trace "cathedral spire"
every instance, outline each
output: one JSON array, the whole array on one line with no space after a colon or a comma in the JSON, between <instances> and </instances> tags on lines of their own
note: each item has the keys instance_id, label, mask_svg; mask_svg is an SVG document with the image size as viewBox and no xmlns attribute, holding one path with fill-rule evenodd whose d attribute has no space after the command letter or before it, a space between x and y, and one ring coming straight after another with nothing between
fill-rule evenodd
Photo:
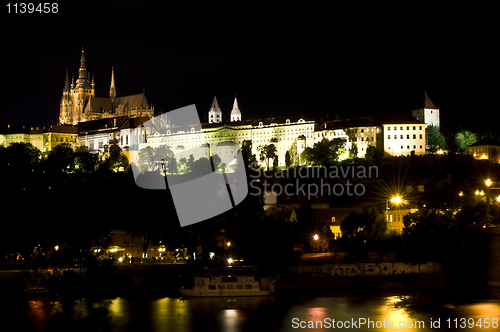
<instances>
[{"instance_id":1,"label":"cathedral spire","mask_svg":"<svg viewBox=\"0 0 500 332\"><path fill-rule=\"evenodd\" d=\"M82 46L82 53L80 62L79 75L79 76L76 82L78 88L90 88L90 84L88 80L88 76L86 66L85 68L85 63L84 50Z\"/></svg>"},{"instance_id":2,"label":"cathedral spire","mask_svg":"<svg viewBox=\"0 0 500 332\"><path fill-rule=\"evenodd\" d=\"M112 67L111 83L110 88L110 93L109 91L111 102L115 102L114 101L116 97L116 92L114 76L114 67Z\"/></svg>"},{"instance_id":3,"label":"cathedral spire","mask_svg":"<svg viewBox=\"0 0 500 332\"><path fill-rule=\"evenodd\" d=\"M68 94L69 94L70 90L70 85L69 81L68 70L66 70L65 84L64 86L63 93Z\"/></svg>"},{"instance_id":4,"label":"cathedral spire","mask_svg":"<svg viewBox=\"0 0 500 332\"><path fill-rule=\"evenodd\" d=\"M235 97L232 111L231 112L230 121L232 122L237 121L241 121L241 112L240 112L236 96Z\"/></svg>"},{"instance_id":5,"label":"cathedral spire","mask_svg":"<svg viewBox=\"0 0 500 332\"><path fill-rule=\"evenodd\" d=\"M216 97L214 94L214 98L211 106L209 112L209 123L218 123L222 121L222 113L217 101Z\"/></svg>"}]
</instances>

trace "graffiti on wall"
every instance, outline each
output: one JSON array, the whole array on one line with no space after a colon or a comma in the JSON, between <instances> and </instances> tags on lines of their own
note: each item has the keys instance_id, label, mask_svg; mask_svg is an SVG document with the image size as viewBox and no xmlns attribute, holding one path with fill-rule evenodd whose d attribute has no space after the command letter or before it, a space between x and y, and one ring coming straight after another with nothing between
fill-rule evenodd
<instances>
[{"instance_id":1,"label":"graffiti on wall","mask_svg":"<svg viewBox=\"0 0 500 332\"><path fill-rule=\"evenodd\" d=\"M382 263L370 263L340 264L307 265L298 265L290 268L290 272L295 272L299 274L310 274L314 276L327 277L343 277L366 276L376 276L425 273L436 273L442 271L442 267L440 263L436 262L430 262L423 264L413 264L398 262L384 262Z\"/></svg>"}]
</instances>

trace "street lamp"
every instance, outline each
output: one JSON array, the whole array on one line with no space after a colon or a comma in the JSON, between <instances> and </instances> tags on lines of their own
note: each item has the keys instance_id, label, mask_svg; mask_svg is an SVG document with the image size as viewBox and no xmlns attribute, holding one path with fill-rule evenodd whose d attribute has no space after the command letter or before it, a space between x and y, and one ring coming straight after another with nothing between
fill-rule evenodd
<instances>
[{"instance_id":1,"label":"street lamp","mask_svg":"<svg viewBox=\"0 0 500 332\"><path fill-rule=\"evenodd\" d=\"M486 213L489 214L490 210L490 187L492 183L492 181L488 178L485 182L485 183L487 187L487 194L486 201L487 206L486 209Z\"/></svg>"},{"instance_id":2,"label":"street lamp","mask_svg":"<svg viewBox=\"0 0 500 332\"><path fill-rule=\"evenodd\" d=\"M316 242L319 238L318 234L315 234L313 237L313 238Z\"/></svg>"},{"instance_id":3,"label":"street lamp","mask_svg":"<svg viewBox=\"0 0 500 332\"><path fill-rule=\"evenodd\" d=\"M402 201L401 197L398 194L396 197L395 195L392 199L391 197L391 203L395 203L395 204L399 205Z\"/></svg>"}]
</instances>

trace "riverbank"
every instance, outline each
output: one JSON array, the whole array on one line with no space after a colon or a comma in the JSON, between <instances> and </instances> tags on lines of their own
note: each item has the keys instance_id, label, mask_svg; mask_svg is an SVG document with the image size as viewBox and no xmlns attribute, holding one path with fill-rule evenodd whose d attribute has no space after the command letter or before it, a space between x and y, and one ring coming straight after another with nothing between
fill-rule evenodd
<instances>
[{"instance_id":1,"label":"riverbank","mask_svg":"<svg viewBox=\"0 0 500 332\"><path fill-rule=\"evenodd\" d=\"M195 270L191 264L119 264L107 269L99 271L83 272L72 271L65 277L52 280L28 270L0 270L0 291L5 294L36 296L89 296L102 298L123 297L162 297L166 296L180 297L179 287L191 287ZM336 270L334 266L326 276L316 272L325 270L325 265L309 264L302 266L302 273L292 272L285 275L278 275L274 285L276 294L282 294L297 291L350 291L397 290L405 289L410 290L481 288L487 287L486 279L482 282L459 279L455 279L441 270L430 273L414 273L379 275L358 275L352 276L357 265L351 265L350 273L342 264L338 270L344 272L345 276L337 276L331 272ZM376 263L381 266L387 263Z\"/></svg>"}]
</instances>

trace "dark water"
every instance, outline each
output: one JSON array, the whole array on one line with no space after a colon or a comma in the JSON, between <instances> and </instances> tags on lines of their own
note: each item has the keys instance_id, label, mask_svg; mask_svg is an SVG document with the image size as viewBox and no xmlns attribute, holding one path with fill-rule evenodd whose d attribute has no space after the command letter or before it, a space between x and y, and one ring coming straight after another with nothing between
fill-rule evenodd
<instances>
[{"instance_id":1,"label":"dark water","mask_svg":"<svg viewBox=\"0 0 500 332\"><path fill-rule=\"evenodd\" d=\"M332 329L364 331L432 331L440 330L453 331L500 331L500 290L491 289L482 291L426 292L408 292L348 293L322 292L280 295L265 297L210 298L163 298L157 299L119 298L95 301L84 299L61 299L54 301L44 298L2 300L1 318L4 328L14 322L14 326L4 330L27 331L229 331L289 331L306 330L323 331Z\"/></svg>"}]
</instances>

